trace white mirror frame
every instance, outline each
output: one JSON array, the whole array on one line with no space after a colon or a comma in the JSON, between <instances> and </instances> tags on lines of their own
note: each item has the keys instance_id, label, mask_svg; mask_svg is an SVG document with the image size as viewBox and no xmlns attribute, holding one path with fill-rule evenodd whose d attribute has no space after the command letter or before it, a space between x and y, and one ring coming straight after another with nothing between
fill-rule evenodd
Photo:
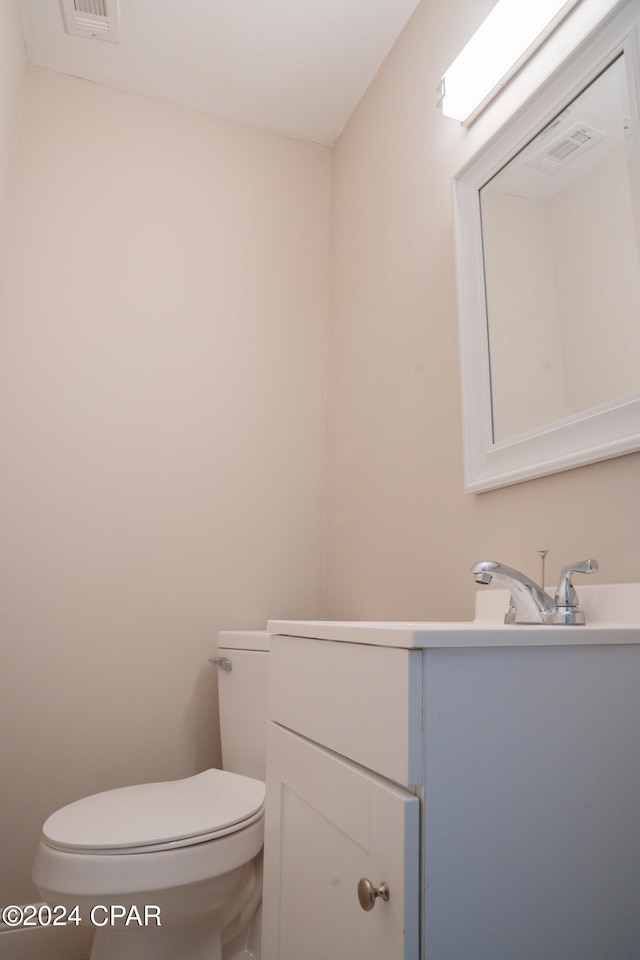
<instances>
[{"instance_id":1,"label":"white mirror frame","mask_svg":"<svg viewBox=\"0 0 640 960\"><path fill-rule=\"evenodd\" d=\"M466 492L480 492L640 450L640 392L594 408L498 443L493 442L488 336L480 213L480 189L524 146L622 52L633 80L630 89L632 121L640 139L640 5L637 0L629 0L599 26L579 49L568 57L549 79L454 178L454 201L463 412L465 479Z\"/></svg>"}]
</instances>

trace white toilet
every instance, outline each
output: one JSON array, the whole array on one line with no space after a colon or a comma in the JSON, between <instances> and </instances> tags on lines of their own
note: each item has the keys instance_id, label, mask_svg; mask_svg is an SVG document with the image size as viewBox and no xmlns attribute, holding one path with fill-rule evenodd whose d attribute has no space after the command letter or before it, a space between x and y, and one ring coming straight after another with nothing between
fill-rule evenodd
<instances>
[{"instance_id":1,"label":"white toilet","mask_svg":"<svg viewBox=\"0 0 640 960\"><path fill-rule=\"evenodd\" d=\"M81 799L59 810L46 820L32 876L42 898L52 906L62 906L96 930L90 960L231 960L260 957L260 929L267 714L268 634L260 631L228 631L218 636L219 696L223 770L212 769L182 780L125 787Z\"/></svg>"}]
</instances>

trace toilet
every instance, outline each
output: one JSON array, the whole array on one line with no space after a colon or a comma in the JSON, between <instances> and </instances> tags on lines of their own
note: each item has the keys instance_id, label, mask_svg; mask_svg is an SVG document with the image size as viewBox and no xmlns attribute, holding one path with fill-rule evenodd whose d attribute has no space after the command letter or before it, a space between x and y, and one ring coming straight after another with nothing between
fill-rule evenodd
<instances>
[{"instance_id":1,"label":"toilet","mask_svg":"<svg viewBox=\"0 0 640 960\"><path fill-rule=\"evenodd\" d=\"M218 684L223 770L211 769L185 779L123 787L78 800L53 813L44 824L32 877L44 901L95 930L90 960L224 960L259 959L267 722L268 633L261 631L225 631L218 635Z\"/></svg>"}]
</instances>

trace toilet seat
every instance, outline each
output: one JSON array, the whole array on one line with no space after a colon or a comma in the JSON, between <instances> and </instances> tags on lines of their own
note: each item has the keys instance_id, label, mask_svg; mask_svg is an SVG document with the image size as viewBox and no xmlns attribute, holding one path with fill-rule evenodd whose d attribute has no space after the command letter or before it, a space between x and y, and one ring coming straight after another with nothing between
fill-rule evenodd
<instances>
[{"instance_id":1,"label":"toilet seat","mask_svg":"<svg viewBox=\"0 0 640 960\"><path fill-rule=\"evenodd\" d=\"M43 840L50 847L71 853L86 854L119 854L148 853L197 844L239 831L262 817L264 813L265 786L263 782L217 769L210 769L194 776L176 781L144 784L114 789L78 800L62 808L48 818L43 827Z\"/></svg>"}]
</instances>

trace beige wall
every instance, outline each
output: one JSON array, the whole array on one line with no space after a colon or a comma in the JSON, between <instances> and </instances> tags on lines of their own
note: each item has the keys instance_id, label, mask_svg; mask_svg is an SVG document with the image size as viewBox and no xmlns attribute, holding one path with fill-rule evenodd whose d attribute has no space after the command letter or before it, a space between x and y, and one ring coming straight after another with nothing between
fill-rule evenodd
<instances>
[{"instance_id":1,"label":"beige wall","mask_svg":"<svg viewBox=\"0 0 640 960\"><path fill-rule=\"evenodd\" d=\"M6 194L13 156L16 145L19 121L21 113L26 66L26 52L22 34L22 25L18 0L5 0L0 5L0 210Z\"/></svg>"},{"instance_id":2,"label":"beige wall","mask_svg":"<svg viewBox=\"0 0 640 960\"><path fill-rule=\"evenodd\" d=\"M20 902L35 896L28 878L42 820L60 805L88 793L130 782L185 776L218 762L215 672L208 664L220 628L263 628L269 616L316 617L319 607L330 190L330 151L43 70L30 69L14 190L7 214L7 242L2 250L0 360L1 524L0 551L2 790L0 902Z\"/></svg>"},{"instance_id":3,"label":"beige wall","mask_svg":"<svg viewBox=\"0 0 640 960\"><path fill-rule=\"evenodd\" d=\"M467 131L438 113L434 91L441 75L492 5L491 0L455 0L451 4L424 0L334 147L332 231L333 299L328 398L328 504L324 583L324 614L332 618L466 618L472 616L474 584L467 571L473 561L484 558L500 559L538 576L537 548L549 548L549 578L554 579L563 563L592 555L601 562L600 581L640 580L640 456L636 454L479 495L464 495L463 484L451 179L491 130L491 116Z\"/></svg>"}]
</instances>

